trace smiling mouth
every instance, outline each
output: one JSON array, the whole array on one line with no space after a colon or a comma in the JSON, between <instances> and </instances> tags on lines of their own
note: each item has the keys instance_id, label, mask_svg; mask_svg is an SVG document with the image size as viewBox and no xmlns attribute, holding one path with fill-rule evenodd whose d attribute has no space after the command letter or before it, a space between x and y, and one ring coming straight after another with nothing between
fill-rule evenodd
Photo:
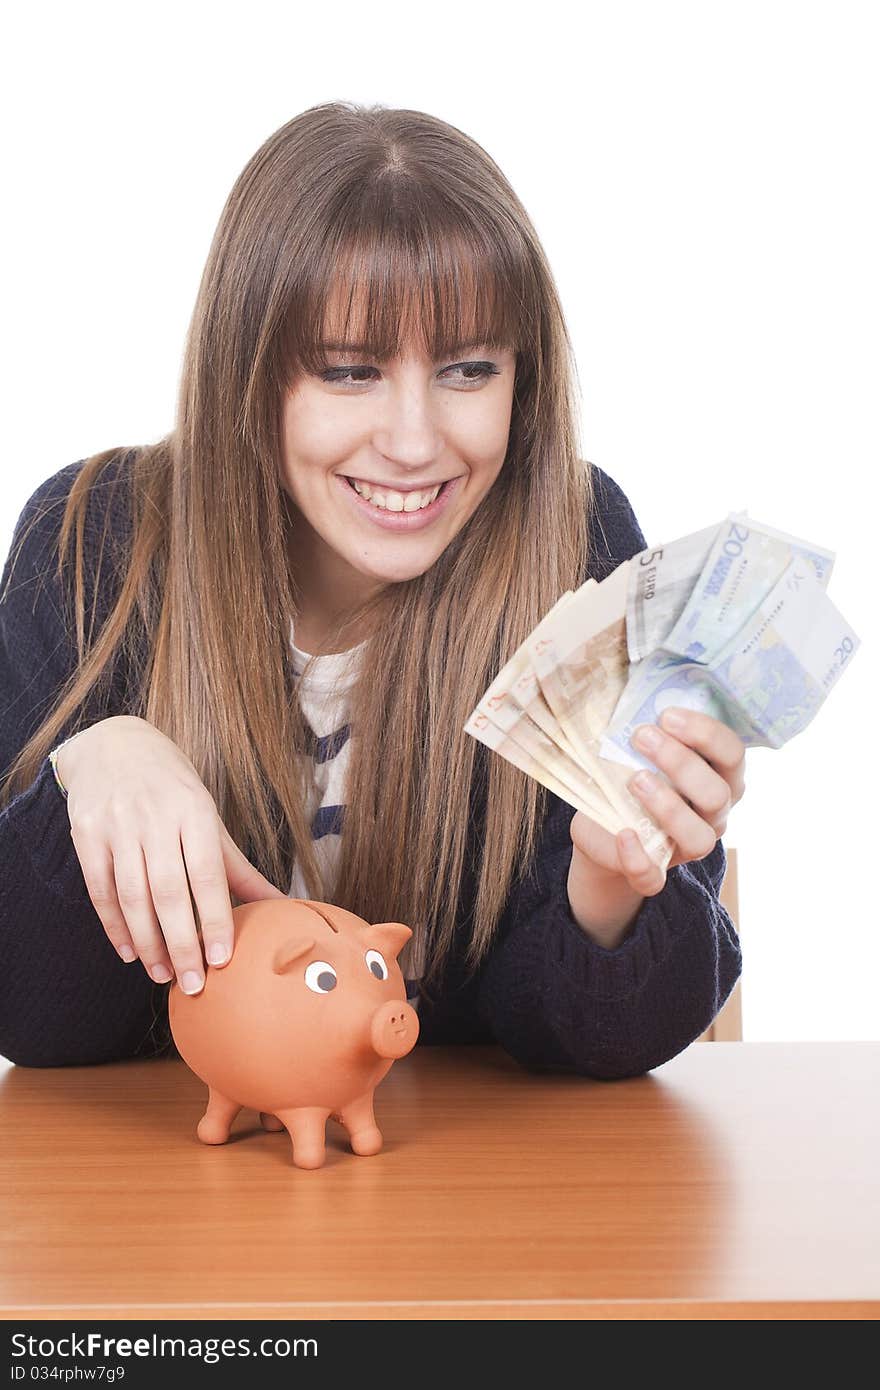
<instances>
[{"instance_id":1,"label":"smiling mouth","mask_svg":"<svg viewBox=\"0 0 880 1390\"><path fill-rule=\"evenodd\" d=\"M449 479L429 487L407 488L388 488L363 482L359 479L344 475L349 487L365 502L379 510L394 514L420 512L432 507L444 494L453 479ZM397 505L388 505L392 498ZM411 505L414 500L418 505ZM373 500L380 497L381 501Z\"/></svg>"},{"instance_id":2,"label":"smiling mouth","mask_svg":"<svg viewBox=\"0 0 880 1390\"><path fill-rule=\"evenodd\" d=\"M363 479L355 476L344 475L353 486L358 484L369 489L385 493L390 492L398 492L404 495L414 492L428 492L453 480L449 479L437 480L415 484L386 484L381 482Z\"/></svg>"}]
</instances>

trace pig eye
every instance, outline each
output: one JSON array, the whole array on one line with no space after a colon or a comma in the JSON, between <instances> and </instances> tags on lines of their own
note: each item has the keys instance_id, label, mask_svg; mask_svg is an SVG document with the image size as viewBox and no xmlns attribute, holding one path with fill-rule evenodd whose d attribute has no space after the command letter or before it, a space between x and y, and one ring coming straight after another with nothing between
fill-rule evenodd
<instances>
[{"instance_id":1,"label":"pig eye","mask_svg":"<svg viewBox=\"0 0 880 1390\"><path fill-rule=\"evenodd\" d=\"M337 975L335 969L325 961L314 961L309 964L305 972L305 982L310 989L317 993L329 993L337 985Z\"/></svg>"},{"instance_id":2,"label":"pig eye","mask_svg":"<svg viewBox=\"0 0 880 1390\"><path fill-rule=\"evenodd\" d=\"M387 979L389 974L387 965L381 953L376 950L372 949L366 952L365 957L366 963L372 974L378 979L383 980Z\"/></svg>"}]
</instances>

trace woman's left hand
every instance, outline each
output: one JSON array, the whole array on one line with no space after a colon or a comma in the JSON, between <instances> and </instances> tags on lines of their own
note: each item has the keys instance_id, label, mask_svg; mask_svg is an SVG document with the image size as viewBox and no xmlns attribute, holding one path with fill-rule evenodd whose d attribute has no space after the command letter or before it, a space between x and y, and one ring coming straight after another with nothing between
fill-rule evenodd
<instances>
[{"instance_id":1,"label":"woman's left hand","mask_svg":"<svg viewBox=\"0 0 880 1390\"><path fill-rule=\"evenodd\" d=\"M669 709L660 716L660 725L639 726L657 738L656 746L650 748L634 733L632 741L669 780L649 772L639 772L628 780L629 789L655 822L673 840L673 854L668 867L708 856L725 830L730 810L743 796L745 746L737 734L712 716L688 709ZM608 949L614 949L631 929L644 898L658 894L666 884L666 873L647 855L635 830L620 830L615 836L581 811L576 811L569 825L573 848L567 883L571 912L583 931ZM637 779L644 776L651 791L642 791ZM682 716L682 727L672 729L675 714Z\"/></svg>"},{"instance_id":2,"label":"woman's left hand","mask_svg":"<svg viewBox=\"0 0 880 1390\"><path fill-rule=\"evenodd\" d=\"M737 734L722 722L703 712L682 708L670 708L661 715L659 725L641 725L632 738L632 744L669 778L670 785L662 778L646 770L633 775L628 787L657 824L671 837L675 847L669 867L708 856L725 832L730 811L745 793L745 745ZM633 886L646 895L659 892L665 884L665 873L648 857L635 833L620 832L617 837L622 869ZM675 727L676 715L682 720L681 727Z\"/></svg>"},{"instance_id":3,"label":"woman's left hand","mask_svg":"<svg viewBox=\"0 0 880 1390\"><path fill-rule=\"evenodd\" d=\"M670 781L648 771L633 774L628 783L631 792L674 843L669 867L708 856L725 831L730 810L744 795L745 744L730 728L710 715L685 708L669 708L660 716L660 725L641 725L631 741ZM635 830L623 830L613 835L578 811L570 824L575 853L569 878L569 894L575 898L585 920L607 897L609 921L614 915L613 903L630 893L643 897L657 895L665 885L666 873L647 855ZM646 731L657 739L656 747L649 747L639 737ZM682 716L682 727L673 729L675 715ZM640 777L647 778L647 790L641 790Z\"/></svg>"}]
</instances>

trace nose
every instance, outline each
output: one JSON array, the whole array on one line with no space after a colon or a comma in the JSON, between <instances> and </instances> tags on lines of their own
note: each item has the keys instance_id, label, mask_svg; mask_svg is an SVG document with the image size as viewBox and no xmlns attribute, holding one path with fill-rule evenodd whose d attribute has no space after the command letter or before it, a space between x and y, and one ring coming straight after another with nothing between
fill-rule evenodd
<instances>
[{"instance_id":1,"label":"nose","mask_svg":"<svg viewBox=\"0 0 880 1390\"><path fill-rule=\"evenodd\" d=\"M383 1058L396 1059L404 1056L414 1047L419 1033L419 1022L417 1012L405 1001L393 1000L382 1004L374 1013L371 1023L371 1042L376 1053Z\"/></svg>"},{"instance_id":2,"label":"nose","mask_svg":"<svg viewBox=\"0 0 880 1390\"><path fill-rule=\"evenodd\" d=\"M392 381L383 403L381 417L373 438L374 448L389 462L399 467L424 472L432 467L442 448L440 432L437 427L429 387L422 382L418 370L414 377Z\"/></svg>"}]
</instances>

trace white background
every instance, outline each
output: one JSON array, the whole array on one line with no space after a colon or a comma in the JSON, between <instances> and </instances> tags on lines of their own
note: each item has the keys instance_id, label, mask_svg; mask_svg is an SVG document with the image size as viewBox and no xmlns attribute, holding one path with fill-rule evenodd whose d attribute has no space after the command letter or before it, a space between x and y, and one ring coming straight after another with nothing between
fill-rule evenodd
<instances>
[{"instance_id":1,"label":"white background","mask_svg":"<svg viewBox=\"0 0 880 1390\"><path fill-rule=\"evenodd\" d=\"M880 1036L876 722L878 387L880 376L879 7L871 3L760 3L454 4L335 3L319 8L251 0L250 4L40 5L7 16L2 94L5 456L0 476L0 553L5 556L21 506L41 481L68 463L105 448L153 441L171 429L185 331L210 241L225 198L245 162L274 130L313 103L339 99L421 109L455 124L482 144L504 171L534 220L556 277L576 352L582 390L582 452L624 486L650 544L671 540L737 509L838 552L829 593L864 642L813 724L783 749L749 751L746 796L733 812L724 842L740 849L745 1039L872 1039Z\"/></svg>"}]
</instances>

